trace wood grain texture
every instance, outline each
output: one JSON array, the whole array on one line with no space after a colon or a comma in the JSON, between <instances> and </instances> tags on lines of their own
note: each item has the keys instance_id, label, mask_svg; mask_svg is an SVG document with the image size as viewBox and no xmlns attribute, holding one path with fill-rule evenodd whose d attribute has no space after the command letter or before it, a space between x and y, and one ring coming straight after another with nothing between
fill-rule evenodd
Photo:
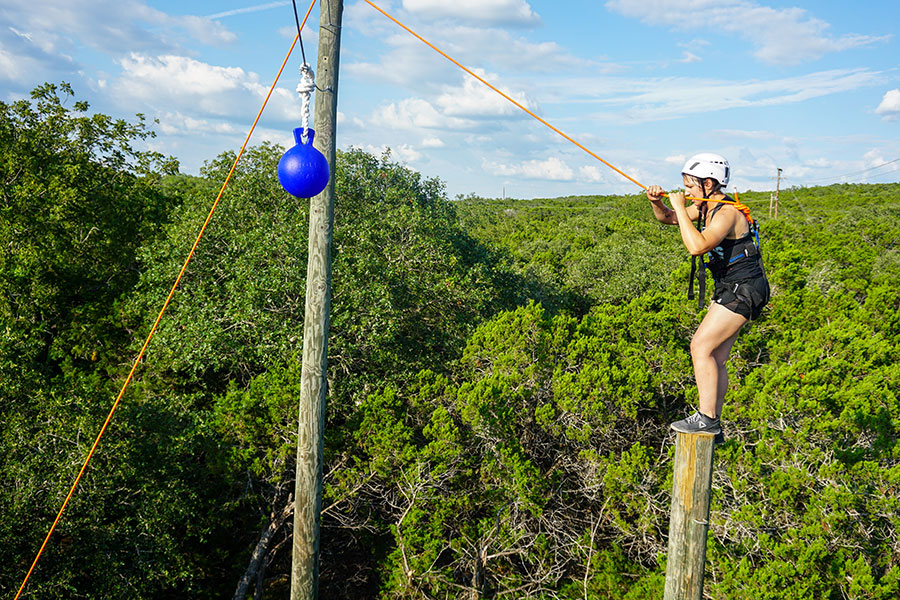
<instances>
[{"instance_id":1,"label":"wood grain texture","mask_svg":"<svg viewBox=\"0 0 900 600\"><path fill-rule=\"evenodd\" d=\"M712 470L714 451L714 436L710 434L689 434L677 433L669 533L669 540L664 600L699 600L702 596L711 489Z\"/></svg>"},{"instance_id":2,"label":"wood grain texture","mask_svg":"<svg viewBox=\"0 0 900 600\"><path fill-rule=\"evenodd\" d=\"M316 133L313 144L325 157L331 170L328 186L310 201L309 242L301 384L299 407L291 586L291 600L314 600L318 594L319 531L322 490L324 425L327 389L327 360L331 294L331 249L334 215L334 177L338 76L343 0L321 0L320 5L320 23L317 72L317 86L314 126Z\"/></svg>"}]
</instances>

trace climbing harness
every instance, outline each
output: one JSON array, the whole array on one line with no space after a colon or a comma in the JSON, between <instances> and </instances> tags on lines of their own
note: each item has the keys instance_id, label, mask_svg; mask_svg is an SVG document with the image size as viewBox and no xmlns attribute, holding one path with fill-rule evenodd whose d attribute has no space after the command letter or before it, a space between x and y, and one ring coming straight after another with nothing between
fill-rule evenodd
<instances>
[{"instance_id":1,"label":"climbing harness","mask_svg":"<svg viewBox=\"0 0 900 600\"><path fill-rule=\"evenodd\" d=\"M759 266L765 274L760 249L759 224L751 215L749 208L740 202L735 191L735 200L722 200L708 215L709 220L714 217L724 204L730 204L740 211L748 222L748 232L743 236L734 240L724 239L718 246L707 253L708 261L704 260L704 255L692 256L692 260L688 291L688 299L694 299L693 283L696 276L699 290L698 309L702 309L705 303L706 283L706 269L710 270L717 281L725 275L739 261L743 259L758 257ZM707 218L708 209L705 203L700 210L700 214L696 224L698 230L703 231ZM697 266L699 258L699 271Z\"/></svg>"},{"instance_id":2,"label":"climbing harness","mask_svg":"<svg viewBox=\"0 0 900 600\"><path fill-rule=\"evenodd\" d=\"M733 240L724 239L719 245L708 253L710 271L719 272L723 271L739 260L760 255L759 240L759 226L749 215L745 214L748 224L748 232L740 238ZM709 213L710 220L723 205L719 204Z\"/></svg>"},{"instance_id":3,"label":"climbing harness","mask_svg":"<svg viewBox=\"0 0 900 600\"><path fill-rule=\"evenodd\" d=\"M694 281L696 276L698 282L699 292L698 305L698 309L702 309L705 301L706 287L706 266L703 256L691 255L691 271L690 271L688 292L687 296L689 300L694 299ZM705 219L706 205L704 204L700 210L696 226L698 231L702 231L702 224ZM697 265L699 257L700 268L698 273Z\"/></svg>"}]
</instances>

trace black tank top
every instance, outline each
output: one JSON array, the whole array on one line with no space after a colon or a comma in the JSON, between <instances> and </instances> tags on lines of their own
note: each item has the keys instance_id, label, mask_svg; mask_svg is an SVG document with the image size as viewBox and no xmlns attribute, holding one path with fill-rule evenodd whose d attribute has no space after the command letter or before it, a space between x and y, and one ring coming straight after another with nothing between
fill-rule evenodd
<instances>
[{"instance_id":1,"label":"black tank top","mask_svg":"<svg viewBox=\"0 0 900 600\"><path fill-rule=\"evenodd\" d=\"M717 283L735 283L764 276L760 255L753 231L749 230L744 236L736 239L724 239L708 253L708 261L707 265ZM723 204L718 204L704 221L703 229L707 228L705 222L712 219Z\"/></svg>"}]
</instances>

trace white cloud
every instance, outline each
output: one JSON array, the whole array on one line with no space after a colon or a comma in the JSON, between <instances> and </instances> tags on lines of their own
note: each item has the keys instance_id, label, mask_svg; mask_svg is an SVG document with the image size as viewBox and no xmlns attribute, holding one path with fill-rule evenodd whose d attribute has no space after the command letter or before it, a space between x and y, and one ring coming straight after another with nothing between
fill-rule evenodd
<instances>
[{"instance_id":1,"label":"white cloud","mask_svg":"<svg viewBox=\"0 0 900 600\"><path fill-rule=\"evenodd\" d=\"M458 68L411 36L405 33L388 35L384 40L393 49L382 54L378 62L347 62L341 69L348 75L363 77L380 85L389 85L418 90L434 88L457 72Z\"/></svg>"},{"instance_id":2,"label":"white cloud","mask_svg":"<svg viewBox=\"0 0 900 600\"><path fill-rule=\"evenodd\" d=\"M219 23L211 19L204 17L186 15L181 17L173 17L169 16L163 20L163 23L175 28L181 28L194 40L201 40L211 43L222 45L231 43L237 40L237 36Z\"/></svg>"},{"instance_id":3,"label":"white cloud","mask_svg":"<svg viewBox=\"0 0 900 600\"><path fill-rule=\"evenodd\" d=\"M196 118L209 117L242 117L257 112L268 91L268 86L262 85L257 75L237 67L225 67L212 65L186 57L170 55L155 57L132 53L119 61L123 71L121 77L110 86L113 95L121 102L131 106L136 102L158 111L164 110L179 112ZM277 87L267 105L266 114L271 119L300 123L301 115L299 102L293 92Z\"/></svg>"},{"instance_id":4,"label":"white cloud","mask_svg":"<svg viewBox=\"0 0 900 600\"><path fill-rule=\"evenodd\" d=\"M291 5L290 1L281 0L278 1L229 10L206 16L207 19L217 19L267 10Z\"/></svg>"},{"instance_id":5,"label":"white cloud","mask_svg":"<svg viewBox=\"0 0 900 600\"><path fill-rule=\"evenodd\" d=\"M506 30L457 25L450 27L428 27L420 32L438 47L470 69L489 68L495 71L527 74L536 73L583 72L589 68L593 73L620 71L618 66L599 63L576 57L555 42L534 43L512 35ZM420 92L437 88L446 81L454 79L459 72L459 68L405 32L390 31L380 39L391 48L375 61L347 61L341 68L348 74L364 77L379 84L391 84Z\"/></svg>"},{"instance_id":6,"label":"white cloud","mask_svg":"<svg viewBox=\"0 0 900 600\"><path fill-rule=\"evenodd\" d=\"M807 166L820 169L831 168L837 164L835 162L829 159L822 157L819 158L809 159L803 163Z\"/></svg>"},{"instance_id":7,"label":"white cloud","mask_svg":"<svg viewBox=\"0 0 900 600\"><path fill-rule=\"evenodd\" d=\"M0 4L0 22L16 25L0 27L0 55L4 68L0 69L0 78L27 84L37 81L63 79L77 85L90 81L90 67L80 63L86 47L116 59L129 52L149 54L184 54L183 44L225 45L236 41L236 35L216 21L196 16L173 16L151 7L145 2L138 0L93 0L89 2L72 2L68 0L3 0Z\"/></svg>"},{"instance_id":8,"label":"white cloud","mask_svg":"<svg viewBox=\"0 0 900 600\"><path fill-rule=\"evenodd\" d=\"M394 151L400 160L405 163L409 163L417 161L422 157L421 153L411 146L407 144L403 144L399 147L394 149Z\"/></svg>"},{"instance_id":9,"label":"white cloud","mask_svg":"<svg viewBox=\"0 0 900 600\"><path fill-rule=\"evenodd\" d=\"M550 157L544 160L531 160L522 162L518 164L509 165L485 161L483 165L485 169L498 176L513 176L528 179L559 181L572 181L575 177L574 171L563 161L557 157Z\"/></svg>"},{"instance_id":10,"label":"white cloud","mask_svg":"<svg viewBox=\"0 0 900 600\"><path fill-rule=\"evenodd\" d=\"M886 92L883 97L881 102L875 110L875 113L882 116L884 120L892 121L900 118L900 89L894 89Z\"/></svg>"},{"instance_id":11,"label":"white cloud","mask_svg":"<svg viewBox=\"0 0 900 600\"><path fill-rule=\"evenodd\" d=\"M789 164L784 167L782 177L788 181L799 181L814 177L825 178L812 180L815 182L831 182L836 179L834 175L847 168L850 163L843 163L822 157L803 159L799 164ZM769 163L757 169L758 175L774 179L773 171L777 168ZM857 167L849 167L851 171ZM812 183L808 181L804 183Z\"/></svg>"},{"instance_id":12,"label":"white cloud","mask_svg":"<svg viewBox=\"0 0 900 600\"><path fill-rule=\"evenodd\" d=\"M445 115L472 118L487 118L527 116L524 112L499 94L471 76L466 76L462 88L452 88L437 98L436 103ZM534 112L539 110L537 103L528 99L524 92L513 92L508 87L492 82L492 85L523 106ZM497 78L487 76L484 71L475 68L474 72L487 81Z\"/></svg>"},{"instance_id":13,"label":"white cloud","mask_svg":"<svg viewBox=\"0 0 900 600\"><path fill-rule=\"evenodd\" d=\"M468 66L488 67L503 71L535 73L555 73L565 70L583 71L588 68L610 70L609 66L582 58L573 55L557 42L534 42L512 35L509 31L495 28L485 28L459 25L450 27L443 27L433 33L442 41L443 49Z\"/></svg>"},{"instance_id":14,"label":"white cloud","mask_svg":"<svg viewBox=\"0 0 900 600\"><path fill-rule=\"evenodd\" d=\"M23 66L17 56L8 50L0 42L0 78L14 81L19 79L24 74Z\"/></svg>"},{"instance_id":15,"label":"white cloud","mask_svg":"<svg viewBox=\"0 0 900 600\"><path fill-rule=\"evenodd\" d=\"M43 52L50 53L54 50L53 45L46 40L47 39L39 36L36 40L33 34L20 31L14 27L11 26L7 29L16 36L19 37L24 44L33 45L38 48Z\"/></svg>"},{"instance_id":16,"label":"white cloud","mask_svg":"<svg viewBox=\"0 0 900 600\"><path fill-rule=\"evenodd\" d=\"M151 96L153 92L169 95L179 94L188 95L205 95L214 96L245 86L248 81L248 74L240 67L222 67L210 65L187 57L169 55L156 58L145 55L132 53L130 56L119 61L124 73L123 80L119 85L128 87L133 93L143 96Z\"/></svg>"},{"instance_id":17,"label":"white cloud","mask_svg":"<svg viewBox=\"0 0 900 600\"><path fill-rule=\"evenodd\" d=\"M597 120L619 123L626 121L637 123L672 119L694 114L711 112L724 109L784 105L878 84L882 79L882 73L861 68L823 71L784 79L735 81L676 78L633 80L607 78L600 80L570 80L568 87L581 90L584 96L593 98L593 102L615 108L611 111L592 115Z\"/></svg>"},{"instance_id":18,"label":"white cloud","mask_svg":"<svg viewBox=\"0 0 900 600\"><path fill-rule=\"evenodd\" d=\"M827 185L839 182L861 182L859 183L896 180L896 160L886 160L884 150L880 148L873 148L862 154L861 158L850 159L843 156L839 159L820 157L802 160L800 164L793 164L785 167L784 176L789 181L800 182L804 185Z\"/></svg>"},{"instance_id":19,"label":"white cloud","mask_svg":"<svg viewBox=\"0 0 900 600\"><path fill-rule=\"evenodd\" d=\"M338 130L342 132L351 131L358 131L365 130L367 127L365 122L357 116L348 116L344 113L338 110L337 120Z\"/></svg>"},{"instance_id":20,"label":"white cloud","mask_svg":"<svg viewBox=\"0 0 900 600\"><path fill-rule=\"evenodd\" d=\"M676 44L680 47L687 48L707 47L712 45L712 42L701 38L695 38L685 42L680 42Z\"/></svg>"},{"instance_id":21,"label":"white cloud","mask_svg":"<svg viewBox=\"0 0 900 600\"><path fill-rule=\"evenodd\" d=\"M72 2L68 0L43 0L37 3L32 0L4 0L3 15L8 22L15 23L22 31L59 52L80 43L112 56L119 56L124 48L138 52L154 51L159 53L179 51L182 42L214 44L227 44L236 40L236 36L221 24L205 17L191 16L173 16L156 9L139 0L93 0L89 2Z\"/></svg>"},{"instance_id":22,"label":"white cloud","mask_svg":"<svg viewBox=\"0 0 900 600\"><path fill-rule=\"evenodd\" d=\"M685 155L681 154L673 155L665 157L664 162L670 164L678 165L679 167L684 165L685 161L687 160Z\"/></svg>"},{"instance_id":23,"label":"white cloud","mask_svg":"<svg viewBox=\"0 0 900 600\"><path fill-rule=\"evenodd\" d=\"M605 5L611 10L650 24L670 27L685 31L695 31L700 27L707 27L744 38L756 47L755 56L763 61L775 64L796 64L817 59L829 53L842 51L886 40L889 36L872 36L851 34L835 37L829 34L830 24L812 16L806 10L799 8L776 9L750 0L720 0L713 2L706 0L608 0Z\"/></svg>"},{"instance_id":24,"label":"white cloud","mask_svg":"<svg viewBox=\"0 0 900 600\"><path fill-rule=\"evenodd\" d=\"M887 162L881 150L876 149L872 149L867 152L862 156L868 168L876 166L881 165Z\"/></svg>"},{"instance_id":25,"label":"white cloud","mask_svg":"<svg viewBox=\"0 0 900 600\"><path fill-rule=\"evenodd\" d=\"M213 122L205 119L200 119L177 112L160 116L159 131L166 135L195 135L220 134L229 135L242 133L235 128L232 124L222 121Z\"/></svg>"},{"instance_id":26,"label":"white cloud","mask_svg":"<svg viewBox=\"0 0 900 600\"><path fill-rule=\"evenodd\" d=\"M293 134L293 130L289 131L284 129L274 129L262 127L258 127L254 132L254 141L251 143L259 143L266 141L277 144L286 149L293 147L296 143ZM246 131L240 131L240 141L242 141L246 135Z\"/></svg>"},{"instance_id":27,"label":"white cloud","mask_svg":"<svg viewBox=\"0 0 900 600\"><path fill-rule=\"evenodd\" d=\"M678 62L685 63L689 63L702 62L703 59L689 51L685 51L682 57Z\"/></svg>"},{"instance_id":28,"label":"white cloud","mask_svg":"<svg viewBox=\"0 0 900 600\"><path fill-rule=\"evenodd\" d=\"M48 38L27 30L9 26L0 28L0 81L4 80L21 83L57 79L51 73L56 72L67 73L67 81L72 81L70 74L79 70L79 66L66 54L58 51ZM0 8L0 21L6 15Z\"/></svg>"},{"instance_id":29,"label":"white cloud","mask_svg":"<svg viewBox=\"0 0 900 600\"><path fill-rule=\"evenodd\" d=\"M756 130L743 130L722 129L718 130L715 130L709 133L720 135L724 137L755 140L766 140L777 139L779 136L772 132Z\"/></svg>"},{"instance_id":30,"label":"white cloud","mask_svg":"<svg viewBox=\"0 0 900 600\"><path fill-rule=\"evenodd\" d=\"M462 20L499 25L535 26L540 24L540 18L532 9L528 2L523 0L402 0L403 9L430 19L441 18L449 18L455 20Z\"/></svg>"},{"instance_id":31,"label":"white cloud","mask_svg":"<svg viewBox=\"0 0 900 600\"><path fill-rule=\"evenodd\" d=\"M380 145L382 146L367 144L362 146L362 149L369 153L377 156L381 156L387 153L392 157L396 157L400 162L406 164L417 161L422 157L421 153L413 147L408 144L402 144L398 146Z\"/></svg>"},{"instance_id":32,"label":"white cloud","mask_svg":"<svg viewBox=\"0 0 900 600\"><path fill-rule=\"evenodd\" d=\"M469 132L483 135L485 139L472 139L466 142L472 145L496 144L495 134L506 129L512 119L527 119L527 115L503 97L473 78L465 76L458 86L442 86L442 93L431 99L420 97L410 97L384 104L374 110L366 119L372 128L388 132L390 138L396 140L400 132L408 132L407 141L421 139L423 148L444 147L444 140L438 137L437 132ZM539 110L538 104L523 93L497 83L498 88L524 106L535 112Z\"/></svg>"},{"instance_id":33,"label":"white cloud","mask_svg":"<svg viewBox=\"0 0 900 600\"><path fill-rule=\"evenodd\" d=\"M593 183L605 182L606 180L604 173L599 167L592 165L579 167L579 179Z\"/></svg>"},{"instance_id":34,"label":"white cloud","mask_svg":"<svg viewBox=\"0 0 900 600\"><path fill-rule=\"evenodd\" d=\"M475 121L446 115L437 110L430 102L419 98L409 98L378 108L372 118L383 127L406 130L431 129L444 130L458 130L475 129L479 124Z\"/></svg>"},{"instance_id":35,"label":"white cloud","mask_svg":"<svg viewBox=\"0 0 900 600\"><path fill-rule=\"evenodd\" d=\"M877 180L881 176L896 170L896 159L892 160L887 159L881 149L873 149L866 152L863 156L864 172L856 176L863 181ZM886 170L881 167L888 167Z\"/></svg>"}]
</instances>

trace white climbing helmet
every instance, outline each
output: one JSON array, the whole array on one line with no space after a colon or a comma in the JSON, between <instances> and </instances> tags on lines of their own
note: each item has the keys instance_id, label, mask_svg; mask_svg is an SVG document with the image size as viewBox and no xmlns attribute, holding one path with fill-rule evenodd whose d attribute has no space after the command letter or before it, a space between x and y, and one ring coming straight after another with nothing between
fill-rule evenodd
<instances>
[{"instance_id":1,"label":"white climbing helmet","mask_svg":"<svg viewBox=\"0 0 900 600\"><path fill-rule=\"evenodd\" d=\"M723 189L728 186L730 178L730 169L728 161L723 156L712 153L700 153L693 156L687 160L682 170L682 173L698 177L702 180L707 178L711 178L717 181Z\"/></svg>"}]
</instances>

